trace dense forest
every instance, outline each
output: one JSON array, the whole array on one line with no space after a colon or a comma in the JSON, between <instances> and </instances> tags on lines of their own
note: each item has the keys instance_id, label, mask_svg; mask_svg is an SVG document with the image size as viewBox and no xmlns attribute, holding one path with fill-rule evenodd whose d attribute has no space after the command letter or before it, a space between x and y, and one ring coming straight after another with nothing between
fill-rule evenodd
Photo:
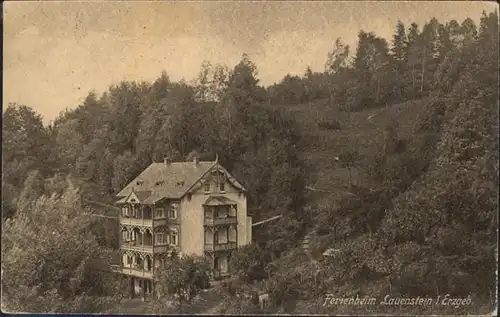
<instances>
[{"instance_id":1,"label":"dense forest","mask_svg":"<svg viewBox=\"0 0 500 317\"><path fill-rule=\"evenodd\" d=\"M299 312L301 303L306 303L305 313L341 313L315 303L328 293L379 296L390 294L435 297L445 294L473 297L474 305L465 307L410 307L408 313L465 313L490 312L495 303L498 173L498 13L483 13L478 26L472 19L442 23L433 18L424 25L398 23L391 41L361 30L355 52L337 38L326 60L324 72L313 72L308 67L302 76L286 75L280 82L268 87L259 86L257 67L246 54L235 67L204 63L194 82L173 82L165 71L153 82L120 82L101 95L90 91L83 103L60 114L50 125L44 127L41 115L26 105L10 104L3 114L2 209L2 305L18 311L54 311L103 312L113 303L119 281L91 268L106 266L117 241L103 234L110 221L91 217L93 207L87 201L113 204L115 194L148 165L167 157L176 162L197 155L202 160L213 160L215 156L248 190L248 208L254 222L280 214L283 218L254 233L255 243L238 251L231 264L236 278L228 285L226 313L262 312L253 300L236 294L266 289L274 300L273 311ZM411 133L403 134L396 116L387 119L382 137L373 136L374 151L362 152L354 143L329 158L350 172L345 189L350 195L326 199L327 206L319 204L309 188L322 174L313 173L307 156L313 144L301 121L307 119L288 110L300 106L306 114L312 104L322 102L339 115L318 120L318 127L333 136L353 121L357 112L390 107L395 114L402 103L415 102L418 106ZM314 233L311 251L315 260L321 260L322 269L314 279L301 254L301 240L310 232ZM340 251L336 257L323 259L321 254L330 247ZM363 170L363 181L351 182L351 171ZM361 307L345 306L345 314ZM113 209L99 211L113 216ZM381 307L386 311L403 307Z\"/></svg>"}]
</instances>

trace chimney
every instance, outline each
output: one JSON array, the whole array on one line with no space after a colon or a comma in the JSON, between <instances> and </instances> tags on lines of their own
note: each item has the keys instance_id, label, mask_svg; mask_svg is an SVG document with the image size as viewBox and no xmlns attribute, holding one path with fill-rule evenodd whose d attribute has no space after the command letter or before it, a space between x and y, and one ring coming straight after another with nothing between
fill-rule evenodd
<instances>
[{"instance_id":1,"label":"chimney","mask_svg":"<svg viewBox=\"0 0 500 317\"><path fill-rule=\"evenodd\" d=\"M169 165L170 163L170 161L168 157L164 157L164 162L165 166Z\"/></svg>"},{"instance_id":2,"label":"chimney","mask_svg":"<svg viewBox=\"0 0 500 317\"><path fill-rule=\"evenodd\" d=\"M193 157L193 161L196 167L197 165L198 167L199 160L198 162L198 157L196 156Z\"/></svg>"}]
</instances>

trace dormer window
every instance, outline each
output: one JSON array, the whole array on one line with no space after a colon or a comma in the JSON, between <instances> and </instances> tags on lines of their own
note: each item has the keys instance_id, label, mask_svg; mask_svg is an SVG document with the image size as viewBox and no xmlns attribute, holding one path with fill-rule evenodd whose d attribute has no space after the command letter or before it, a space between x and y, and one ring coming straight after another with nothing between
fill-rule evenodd
<instances>
[{"instance_id":1,"label":"dormer window","mask_svg":"<svg viewBox=\"0 0 500 317\"><path fill-rule=\"evenodd\" d=\"M183 181L178 181L177 184L178 187L180 187L184 186L185 182Z\"/></svg>"},{"instance_id":2,"label":"dormer window","mask_svg":"<svg viewBox=\"0 0 500 317\"><path fill-rule=\"evenodd\" d=\"M221 180L220 185L219 183L219 188L220 192L225 192L225 184L224 180Z\"/></svg>"},{"instance_id":3,"label":"dormer window","mask_svg":"<svg viewBox=\"0 0 500 317\"><path fill-rule=\"evenodd\" d=\"M137 181L136 184L140 186L143 185L144 182L142 181Z\"/></svg>"},{"instance_id":4,"label":"dormer window","mask_svg":"<svg viewBox=\"0 0 500 317\"><path fill-rule=\"evenodd\" d=\"M154 184L157 186L162 186L164 183L164 181L158 181Z\"/></svg>"}]
</instances>

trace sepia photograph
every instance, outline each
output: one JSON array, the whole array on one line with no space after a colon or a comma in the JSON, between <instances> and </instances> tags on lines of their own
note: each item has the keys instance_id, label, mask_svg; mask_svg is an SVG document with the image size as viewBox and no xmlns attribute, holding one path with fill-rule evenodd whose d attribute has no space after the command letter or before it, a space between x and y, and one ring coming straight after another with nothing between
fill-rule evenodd
<instances>
[{"instance_id":1,"label":"sepia photograph","mask_svg":"<svg viewBox=\"0 0 500 317\"><path fill-rule=\"evenodd\" d=\"M266 315L497 316L498 309L499 91L499 3L474 1L67 1L3 1L2 138L1 311L6 314L212 315Z\"/></svg>"}]
</instances>

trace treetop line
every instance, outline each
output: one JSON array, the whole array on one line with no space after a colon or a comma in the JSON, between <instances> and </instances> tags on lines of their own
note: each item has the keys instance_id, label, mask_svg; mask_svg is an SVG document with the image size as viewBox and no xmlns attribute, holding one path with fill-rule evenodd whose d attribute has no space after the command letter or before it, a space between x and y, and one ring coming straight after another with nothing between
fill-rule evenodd
<instances>
[{"instance_id":1,"label":"treetop line","mask_svg":"<svg viewBox=\"0 0 500 317\"><path fill-rule=\"evenodd\" d=\"M246 54L234 68L204 64L195 83L175 82L165 72L153 82L120 82L101 94L89 93L81 104L60 114L49 126L44 126L40 113L25 105L9 105L3 114L2 239L2 309L38 313L100 313L127 309L123 296L131 290L157 290L163 297L151 299L156 313L200 312L196 306L210 305L197 299L216 297L217 304L210 308L221 314L332 313L332 308L314 304L326 294L359 294L371 292L370 296L433 297L448 295L471 298L472 304L465 307L370 307L378 314L487 314L495 305L498 189L498 135L494 128L498 123L498 62L498 13L484 13L477 26L470 17L461 22L431 20L422 25L397 23L392 40L383 39L372 32L360 31L355 51L338 39L328 54L324 72L312 72L309 67L303 76L288 76L266 88L258 83L256 66ZM228 211L216 220L216 212L207 207L207 217L195 223L212 228L197 236L206 254L225 253L225 260L175 254L158 263L166 269L153 280L125 285L114 273L120 241L116 197L131 181L135 198L155 202L162 197L151 194L164 185L179 195L196 190L200 204L231 206L244 195L253 220L252 244L239 246L232 235L240 220ZM199 177L195 162L213 162L215 156L225 170L215 176L228 180L211 193L202 183L188 190L186 172ZM190 167L176 169L177 177L161 178L135 179L153 162L158 171L167 163L184 162ZM124 235L128 250L153 253L154 223L143 239ZM157 247L174 249L183 231L175 231L174 238L159 234ZM231 278L203 292L212 277L227 265ZM334 307L336 314L367 313L362 307ZM153 271L152 262L126 261L132 274L140 264ZM160 225L179 226L163 213ZM143 228L146 222L133 217L124 220ZM232 227L217 235L215 227ZM262 299L267 297L272 304L265 306ZM143 189L149 184L156 190Z\"/></svg>"}]
</instances>

